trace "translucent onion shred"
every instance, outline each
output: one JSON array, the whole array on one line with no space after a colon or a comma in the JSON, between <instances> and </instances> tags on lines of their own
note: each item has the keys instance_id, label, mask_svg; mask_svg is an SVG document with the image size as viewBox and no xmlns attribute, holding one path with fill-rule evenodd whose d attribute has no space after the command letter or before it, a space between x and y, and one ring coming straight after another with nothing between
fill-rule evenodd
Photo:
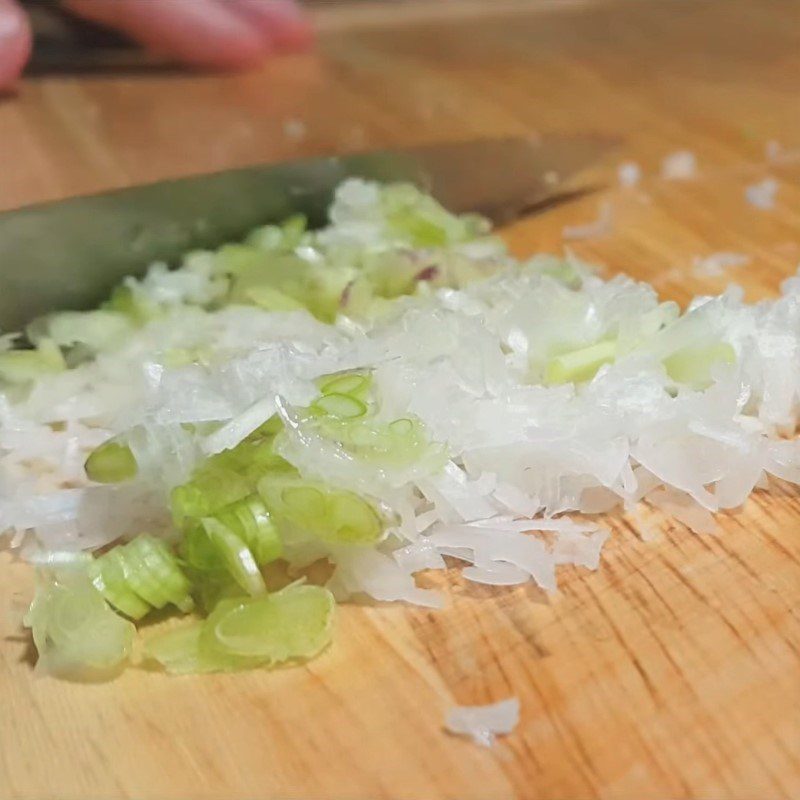
<instances>
[{"instance_id":1,"label":"translucent onion shred","mask_svg":"<svg viewBox=\"0 0 800 800\"><path fill-rule=\"evenodd\" d=\"M749 305L736 285L718 296L694 298L686 310L658 298L652 287L620 275L607 280L571 254L514 260L480 217L453 215L415 187L350 180L340 186L323 229L310 230L301 215L257 229L241 242L187 254L177 269L154 263L142 278L127 278L96 311L55 313L0 337L0 537L37 568L37 590L26 619L45 670L75 680L106 679L133 662L179 674L247 669L308 660L324 650L332 636L334 602L361 597L442 607L442 593L416 585L416 573L460 562L466 580L503 587L532 581L552 592L561 564L596 569L607 537L601 514L618 507L635 515L643 502L699 533L715 530L715 512L738 507L773 478L800 483L800 445L795 437L800 407L800 275L785 280L779 297ZM454 730L504 732L506 720L483 722L470 709Z\"/></svg>"}]
</instances>

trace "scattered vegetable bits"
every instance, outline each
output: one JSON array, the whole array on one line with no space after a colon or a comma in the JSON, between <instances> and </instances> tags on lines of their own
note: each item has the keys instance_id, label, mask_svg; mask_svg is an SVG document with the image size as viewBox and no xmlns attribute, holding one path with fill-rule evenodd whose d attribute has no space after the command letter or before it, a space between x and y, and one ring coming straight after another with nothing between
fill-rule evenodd
<instances>
[{"instance_id":1,"label":"scattered vegetable bits","mask_svg":"<svg viewBox=\"0 0 800 800\"><path fill-rule=\"evenodd\" d=\"M310 232L300 216L256 230L243 242L188 255L176 270L156 263L142 279L128 278L98 311L53 314L0 339L0 531L37 569L39 586L27 617L44 668L67 678L108 678L139 657L173 674L248 669L313 658L332 637L334 603L356 595L441 607L441 593L415 585L415 572L445 568L444 555L465 562L464 578L493 586L533 582L551 592L562 563L596 569L607 530L586 518L618 506L652 503L698 531L714 529L713 512L738 506L771 476L800 483L800 446L795 438L800 396L800 277L786 281L780 299L746 305L738 288L694 300L685 312L624 275L605 281L573 256L513 260L480 217L453 215L411 185L380 186L353 179L339 187L327 227ZM451 727L480 737L513 728L516 710L505 706L484 725L475 714L453 716ZM135 625L157 611L185 619L138 634ZM683 153L672 177L688 177L690 161Z\"/></svg>"}]
</instances>

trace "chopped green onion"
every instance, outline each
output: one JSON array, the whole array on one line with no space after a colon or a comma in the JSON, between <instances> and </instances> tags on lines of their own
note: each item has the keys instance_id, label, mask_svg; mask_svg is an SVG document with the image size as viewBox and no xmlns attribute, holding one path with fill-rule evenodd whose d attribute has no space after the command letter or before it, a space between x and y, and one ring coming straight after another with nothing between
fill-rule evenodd
<instances>
[{"instance_id":1,"label":"chopped green onion","mask_svg":"<svg viewBox=\"0 0 800 800\"><path fill-rule=\"evenodd\" d=\"M225 558L225 554L209 535L204 525L199 523L187 529L180 546L181 554L186 564L187 573L191 579L194 594L202 608L207 612L211 610L221 598L242 595L242 588L234 577ZM236 553L243 545L240 539L235 547Z\"/></svg>"},{"instance_id":2,"label":"chopped green onion","mask_svg":"<svg viewBox=\"0 0 800 800\"><path fill-rule=\"evenodd\" d=\"M205 614L209 614L218 604L222 600L234 597L241 597L243 592L240 586L226 569L207 571L195 573L195 595L201 608Z\"/></svg>"},{"instance_id":3,"label":"chopped green onion","mask_svg":"<svg viewBox=\"0 0 800 800\"><path fill-rule=\"evenodd\" d=\"M384 187L381 192L381 200L390 230L416 247L439 247L467 239L469 228L462 220L446 211L437 201L411 184L397 184Z\"/></svg>"},{"instance_id":4,"label":"chopped green onion","mask_svg":"<svg viewBox=\"0 0 800 800\"><path fill-rule=\"evenodd\" d=\"M144 567L136 573L139 586L143 587L148 594L166 598L166 603L151 603L159 608L169 602L185 612L192 610L193 604L190 594L191 587L174 554L163 540L147 535L140 535L122 548L123 558L123 566L134 564ZM138 594L149 601L148 596L134 588ZM126 571L126 576L131 584L131 577Z\"/></svg>"},{"instance_id":5,"label":"chopped green onion","mask_svg":"<svg viewBox=\"0 0 800 800\"><path fill-rule=\"evenodd\" d=\"M377 423L372 420L353 419L347 420L328 417L316 419L315 424L322 435L339 443L344 449L363 460L382 465L402 466L417 462L424 458L432 463L441 460L443 465L446 456L445 448L430 442L423 424L417 418L402 418L386 424Z\"/></svg>"},{"instance_id":6,"label":"chopped green onion","mask_svg":"<svg viewBox=\"0 0 800 800\"><path fill-rule=\"evenodd\" d=\"M297 514L301 514L311 517L323 517L326 513L326 498L322 491L314 487L301 485L299 486L290 486L281 492L281 499L286 506Z\"/></svg>"},{"instance_id":7,"label":"chopped green onion","mask_svg":"<svg viewBox=\"0 0 800 800\"><path fill-rule=\"evenodd\" d=\"M134 456L128 445L114 439L111 439L98 447L90 454L85 463L85 469L88 479L100 483L117 483L134 478L138 470L138 466Z\"/></svg>"},{"instance_id":8,"label":"chopped green onion","mask_svg":"<svg viewBox=\"0 0 800 800\"><path fill-rule=\"evenodd\" d=\"M125 576L119 548L114 548L89 564L88 569L89 576L95 586L112 606L122 613L131 618L137 620L143 617L153 608L135 593L129 586Z\"/></svg>"},{"instance_id":9,"label":"chopped green onion","mask_svg":"<svg viewBox=\"0 0 800 800\"><path fill-rule=\"evenodd\" d=\"M319 319L325 322L333 322L339 310L342 293L354 275L352 268L336 268L324 262L317 263L306 260L293 253L269 253L246 246L234 245L221 249L219 256L222 260L222 269L234 275L229 300L233 303L253 303L255 298L273 300L277 297L276 292L299 303ZM273 291L259 294L264 287Z\"/></svg>"},{"instance_id":10,"label":"chopped green onion","mask_svg":"<svg viewBox=\"0 0 800 800\"><path fill-rule=\"evenodd\" d=\"M615 341L603 341L590 346L560 355L550 360L545 371L545 382L552 385L573 382L580 382L590 380L603 365L613 362L616 355L617 345Z\"/></svg>"},{"instance_id":11,"label":"chopped green onion","mask_svg":"<svg viewBox=\"0 0 800 800\"><path fill-rule=\"evenodd\" d=\"M283 430L283 423L278 415L273 415L247 437L245 441L249 443L262 443L264 439L268 439L273 437Z\"/></svg>"},{"instance_id":12,"label":"chopped green onion","mask_svg":"<svg viewBox=\"0 0 800 800\"><path fill-rule=\"evenodd\" d=\"M306 217L300 213L290 217L280 225L267 225L252 231L245 242L249 245L267 251L291 251L301 244L306 233L308 223Z\"/></svg>"},{"instance_id":13,"label":"chopped green onion","mask_svg":"<svg viewBox=\"0 0 800 800\"><path fill-rule=\"evenodd\" d=\"M267 256L263 251L254 247L242 244L225 244L216 253L216 270L222 274L235 276L259 267L265 263Z\"/></svg>"},{"instance_id":14,"label":"chopped green onion","mask_svg":"<svg viewBox=\"0 0 800 800\"><path fill-rule=\"evenodd\" d=\"M283 548L279 533L271 518L268 510L259 496L255 494L234 504L216 515L216 519L231 530L248 546L257 564L262 565L272 562L281 556Z\"/></svg>"},{"instance_id":15,"label":"chopped green onion","mask_svg":"<svg viewBox=\"0 0 800 800\"><path fill-rule=\"evenodd\" d=\"M280 428L280 419L276 416L271 418L236 447L211 456L194 473L190 481L173 489L170 498L173 521L176 527L183 528L189 523L205 517L213 516L232 504L242 500L253 493L259 480L267 474L292 475L297 471L290 464L274 452L272 445L275 430Z\"/></svg>"},{"instance_id":16,"label":"chopped green onion","mask_svg":"<svg viewBox=\"0 0 800 800\"><path fill-rule=\"evenodd\" d=\"M675 382L689 385L699 389L705 388L710 384L712 368L717 364L732 365L736 363L736 352L732 346L725 342L718 342L711 345L684 348L667 357L663 362L669 376Z\"/></svg>"},{"instance_id":17,"label":"chopped green onion","mask_svg":"<svg viewBox=\"0 0 800 800\"><path fill-rule=\"evenodd\" d=\"M287 294L273 287L267 286L253 286L244 290L245 295L252 304L267 311L292 311L306 308L304 304Z\"/></svg>"},{"instance_id":18,"label":"chopped green onion","mask_svg":"<svg viewBox=\"0 0 800 800\"><path fill-rule=\"evenodd\" d=\"M372 381L369 375L358 373L348 373L340 375L336 375L323 380L320 385L320 392L324 395L339 394L348 395L359 400L365 401L371 387Z\"/></svg>"},{"instance_id":19,"label":"chopped green onion","mask_svg":"<svg viewBox=\"0 0 800 800\"><path fill-rule=\"evenodd\" d=\"M100 306L101 309L120 313L124 315L137 325L142 325L157 316L158 310L155 305L136 294L133 290L126 286L118 286L112 293L109 299Z\"/></svg>"},{"instance_id":20,"label":"chopped green onion","mask_svg":"<svg viewBox=\"0 0 800 800\"><path fill-rule=\"evenodd\" d=\"M334 539L338 542L352 544L368 543L377 540L381 533L381 525L379 517L371 506L356 495L347 493L334 493L330 499L328 505L331 523L335 532Z\"/></svg>"},{"instance_id":21,"label":"chopped green onion","mask_svg":"<svg viewBox=\"0 0 800 800\"><path fill-rule=\"evenodd\" d=\"M263 594L267 589L253 554L245 543L228 527L216 519L212 518L204 518L201 523L211 543L216 550L220 561L226 568L238 585L247 593L251 595Z\"/></svg>"},{"instance_id":22,"label":"chopped green onion","mask_svg":"<svg viewBox=\"0 0 800 800\"><path fill-rule=\"evenodd\" d=\"M331 639L335 605L333 597L328 590L318 586L294 584L277 593L253 599L231 599L221 601L205 622L200 637L200 652L222 659L257 659L267 664L276 664L292 659L307 659L317 654L328 645Z\"/></svg>"},{"instance_id":23,"label":"chopped green onion","mask_svg":"<svg viewBox=\"0 0 800 800\"><path fill-rule=\"evenodd\" d=\"M369 502L350 492L331 489L323 484L294 479L282 479L268 476L259 483L259 491L266 504L279 523L287 524L311 536L331 543L354 544L369 544L379 540L383 532L383 523L378 513Z\"/></svg>"},{"instance_id":24,"label":"chopped green onion","mask_svg":"<svg viewBox=\"0 0 800 800\"><path fill-rule=\"evenodd\" d=\"M190 592L191 586L176 557L165 542L144 533L125 545L119 545L96 559L89 571L93 584L103 595L109 603L123 613L135 619L140 619L152 608L162 608L170 603L186 613L194 607Z\"/></svg>"},{"instance_id":25,"label":"chopped green onion","mask_svg":"<svg viewBox=\"0 0 800 800\"><path fill-rule=\"evenodd\" d=\"M176 527L183 528L188 521L195 521L215 513L221 509L247 496L252 490L250 480L232 471L212 468L208 466L195 474L190 482L172 489L170 496L170 501L173 521Z\"/></svg>"},{"instance_id":26,"label":"chopped green onion","mask_svg":"<svg viewBox=\"0 0 800 800\"><path fill-rule=\"evenodd\" d=\"M198 571L210 571L222 569L218 551L202 525L198 523L187 528L179 547L180 554L187 566ZM193 583L198 582L193 579Z\"/></svg>"},{"instance_id":27,"label":"chopped green onion","mask_svg":"<svg viewBox=\"0 0 800 800\"><path fill-rule=\"evenodd\" d=\"M333 416L346 419L352 419L364 416L367 411L367 406L360 400L347 394L331 393L322 396L315 401L311 408L319 412Z\"/></svg>"},{"instance_id":28,"label":"chopped green onion","mask_svg":"<svg viewBox=\"0 0 800 800\"><path fill-rule=\"evenodd\" d=\"M168 673L175 675L197 674L228 671L239 671L254 668L262 665L265 660L258 658L248 658L221 654L207 647L202 647L201 642L207 621L195 621L149 637L145 643L143 650L144 658L159 662Z\"/></svg>"},{"instance_id":29,"label":"chopped green onion","mask_svg":"<svg viewBox=\"0 0 800 800\"><path fill-rule=\"evenodd\" d=\"M91 311L68 311L51 314L37 319L27 327L28 338L36 345L46 337L59 346L69 348L79 345L84 346L88 352L92 354L107 351L120 345L130 334L132 330L131 320L125 314L107 309L98 309Z\"/></svg>"},{"instance_id":30,"label":"chopped green onion","mask_svg":"<svg viewBox=\"0 0 800 800\"><path fill-rule=\"evenodd\" d=\"M0 353L0 380L13 384L24 384L42 377L44 374L61 372L66 369L66 364L58 346L51 339L42 339L35 350L11 350Z\"/></svg>"},{"instance_id":31,"label":"chopped green onion","mask_svg":"<svg viewBox=\"0 0 800 800\"><path fill-rule=\"evenodd\" d=\"M414 430L414 423L411 419L403 418L394 421L389 424L389 430L395 435L404 437L410 435Z\"/></svg>"},{"instance_id":32,"label":"chopped green onion","mask_svg":"<svg viewBox=\"0 0 800 800\"><path fill-rule=\"evenodd\" d=\"M139 550L129 551L126 546L121 546L119 553L126 580L136 594L152 606L156 608L162 608L170 602L167 592L153 576L147 563L143 559Z\"/></svg>"},{"instance_id":33,"label":"chopped green onion","mask_svg":"<svg viewBox=\"0 0 800 800\"><path fill-rule=\"evenodd\" d=\"M188 624L184 624L168 631L159 633L148 638L144 644L143 653L144 658L157 661L171 674L179 675L186 674L194 674L213 671L214 667L205 662L200 656L199 643L203 623L198 621Z\"/></svg>"},{"instance_id":34,"label":"chopped green onion","mask_svg":"<svg viewBox=\"0 0 800 800\"><path fill-rule=\"evenodd\" d=\"M149 637L144 646L144 657L157 661L171 674L182 674L240 670L281 663L289 660L311 658L325 648L331 640L335 608L335 602L330 592L322 587L294 584L277 593L253 598L227 598L220 601L206 620L185 625Z\"/></svg>"},{"instance_id":35,"label":"chopped green onion","mask_svg":"<svg viewBox=\"0 0 800 800\"><path fill-rule=\"evenodd\" d=\"M41 580L24 623L32 629L34 641L40 657L49 670L60 675L77 678L94 676L115 668L129 657L135 629L132 623L115 614L85 575L74 575L67 581Z\"/></svg>"}]
</instances>

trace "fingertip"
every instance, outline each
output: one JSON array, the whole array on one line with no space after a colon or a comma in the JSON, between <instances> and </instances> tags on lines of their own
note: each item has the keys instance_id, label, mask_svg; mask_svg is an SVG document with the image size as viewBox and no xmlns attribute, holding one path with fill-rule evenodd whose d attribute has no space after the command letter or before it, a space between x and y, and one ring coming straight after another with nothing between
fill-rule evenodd
<instances>
[{"instance_id":1,"label":"fingertip","mask_svg":"<svg viewBox=\"0 0 800 800\"><path fill-rule=\"evenodd\" d=\"M209 0L171 0L162 4L148 0L65 0L70 9L94 21L121 31L150 49L185 64L200 68L231 70L249 69L262 63L271 52L271 44L250 24L228 9L228 3L222 4Z\"/></svg>"},{"instance_id":2,"label":"fingertip","mask_svg":"<svg viewBox=\"0 0 800 800\"><path fill-rule=\"evenodd\" d=\"M236 11L258 29L260 33L270 41L279 52L295 52L307 49L312 45L315 39L315 31L309 18L294 0L231 0L231 9Z\"/></svg>"},{"instance_id":3,"label":"fingertip","mask_svg":"<svg viewBox=\"0 0 800 800\"><path fill-rule=\"evenodd\" d=\"M27 17L16 3L11 0L0 0L0 92L9 91L13 89L23 70L30 56L32 45L32 34Z\"/></svg>"}]
</instances>

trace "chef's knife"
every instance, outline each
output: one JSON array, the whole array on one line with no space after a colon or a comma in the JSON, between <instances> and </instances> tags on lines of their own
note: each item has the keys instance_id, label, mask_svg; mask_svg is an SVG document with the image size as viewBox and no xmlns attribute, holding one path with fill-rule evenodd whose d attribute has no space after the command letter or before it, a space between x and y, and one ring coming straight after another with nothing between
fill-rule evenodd
<instances>
[{"instance_id":1,"label":"chef's knife","mask_svg":"<svg viewBox=\"0 0 800 800\"><path fill-rule=\"evenodd\" d=\"M456 212L479 211L497 222L505 222L529 210L559 201L591 188L570 180L609 150L610 141L592 137L556 137L468 142L256 166L146 185L24 208L0 214L0 330L16 330L36 316L55 310L92 308L127 274L141 274L153 260L175 263L181 253L194 248L212 248L240 238L252 228L302 211L314 226L323 223L336 186L346 178L357 177L380 181L410 181L429 191L447 207Z\"/></svg>"}]
</instances>

